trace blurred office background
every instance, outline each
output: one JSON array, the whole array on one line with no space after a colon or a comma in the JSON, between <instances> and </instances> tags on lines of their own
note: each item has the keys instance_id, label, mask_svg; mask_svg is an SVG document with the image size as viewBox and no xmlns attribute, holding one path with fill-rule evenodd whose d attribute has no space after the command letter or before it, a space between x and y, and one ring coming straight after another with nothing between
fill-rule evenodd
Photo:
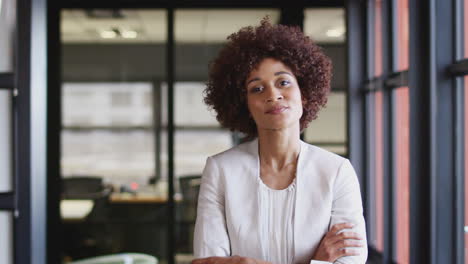
<instances>
[{"instance_id":1,"label":"blurred office background","mask_svg":"<svg viewBox=\"0 0 468 264\"><path fill-rule=\"evenodd\" d=\"M304 1L295 7L276 3L220 1L176 1L171 4L160 1L92 1L0 0L0 186L0 264L59 263L138 263L187 264L193 259L192 242L200 177L207 157L239 144L242 136L221 127L202 101L209 65L230 34L245 26L256 25L268 14L272 23L298 26L320 46L333 62L332 90L327 105L303 133L303 140L350 159L358 174L361 186L369 243L369 263L468 263L466 224L468 188L466 182L467 150L468 84L468 0L426 1L419 0L365 1L352 0Z\"/></svg>"},{"instance_id":2,"label":"blurred office background","mask_svg":"<svg viewBox=\"0 0 468 264\"><path fill-rule=\"evenodd\" d=\"M126 251L147 253L156 256L162 263L166 262L168 217L166 212L168 189L168 153L167 149L168 91L166 76L167 14L164 9L63 9L61 13L62 126L61 135L61 175L64 183L78 184L77 178L95 177L111 189L105 206L98 207L83 203L82 221L76 220L76 211L79 206L76 200L64 199L61 204L63 224L66 228L64 234L64 257L73 259ZM222 128L204 104L202 95L208 75L208 66L226 40L227 36L245 26L258 24L261 19L268 15L273 23L279 23L280 9L175 9L174 14L174 62L175 66L174 97L174 180L176 217L175 222L176 263L189 263L192 258L193 225L195 220L196 196L206 158L238 144L241 136ZM344 8L309 8L304 11L304 31L322 46L334 63L333 91L327 106L304 134L304 140L346 157L345 26ZM77 241L68 240L70 233L76 233ZM125 223L114 215L120 212L125 218ZM107 234L99 225L109 228ZM125 215L130 209L133 215ZM63 213L70 210L70 216ZM94 219L100 215L99 221Z\"/></svg>"}]
</instances>

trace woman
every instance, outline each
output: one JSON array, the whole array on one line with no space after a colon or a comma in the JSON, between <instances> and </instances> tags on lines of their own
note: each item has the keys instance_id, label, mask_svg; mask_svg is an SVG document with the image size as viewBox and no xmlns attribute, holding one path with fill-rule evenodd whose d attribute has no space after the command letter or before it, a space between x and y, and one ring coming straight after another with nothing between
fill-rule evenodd
<instances>
[{"instance_id":1,"label":"woman","mask_svg":"<svg viewBox=\"0 0 468 264\"><path fill-rule=\"evenodd\" d=\"M228 37L228 42L211 65L209 79L205 93L205 102L216 111L218 121L225 127L247 134L251 141L208 158L203 174L199 197L194 239L195 264L268 263L288 264L293 263L365 263L367 257L366 234L359 185L355 172L347 159L301 141L300 133L325 105L330 88L331 62L315 44L298 29L280 25L272 25L265 18L258 27L246 27Z\"/></svg>"}]
</instances>

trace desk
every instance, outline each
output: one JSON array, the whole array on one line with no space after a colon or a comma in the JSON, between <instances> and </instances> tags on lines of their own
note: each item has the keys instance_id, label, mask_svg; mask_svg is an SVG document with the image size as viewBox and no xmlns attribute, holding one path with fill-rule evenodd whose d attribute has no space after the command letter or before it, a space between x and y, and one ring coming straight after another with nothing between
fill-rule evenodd
<instances>
[{"instance_id":1,"label":"desk","mask_svg":"<svg viewBox=\"0 0 468 264\"><path fill-rule=\"evenodd\" d=\"M168 198L169 197L165 196L146 194L132 194L112 193L109 198L109 202L113 204L164 204L168 202ZM176 195L175 200L177 202L181 202L183 197L177 196Z\"/></svg>"}]
</instances>

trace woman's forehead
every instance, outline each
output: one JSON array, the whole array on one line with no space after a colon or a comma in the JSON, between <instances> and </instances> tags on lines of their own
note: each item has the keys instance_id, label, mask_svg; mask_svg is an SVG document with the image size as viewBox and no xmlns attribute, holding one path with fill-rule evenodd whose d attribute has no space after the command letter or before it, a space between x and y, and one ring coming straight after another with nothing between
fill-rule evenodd
<instances>
[{"instance_id":1,"label":"woman's forehead","mask_svg":"<svg viewBox=\"0 0 468 264\"><path fill-rule=\"evenodd\" d=\"M259 63L249 74L245 82L249 82L251 79L256 78L261 78L261 76L269 76L267 75L273 76L282 74L286 73L287 74L293 75L291 69L282 62L279 60L272 58L266 58L259 62Z\"/></svg>"}]
</instances>

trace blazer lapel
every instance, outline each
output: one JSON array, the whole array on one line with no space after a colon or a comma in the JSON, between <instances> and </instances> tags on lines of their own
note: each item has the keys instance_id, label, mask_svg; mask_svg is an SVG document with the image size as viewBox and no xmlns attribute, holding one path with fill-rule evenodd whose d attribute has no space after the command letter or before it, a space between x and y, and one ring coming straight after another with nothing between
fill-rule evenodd
<instances>
[{"instance_id":1,"label":"blazer lapel","mask_svg":"<svg viewBox=\"0 0 468 264\"><path fill-rule=\"evenodd\" d=\"M300 141L301 145L301 148L296 169L296 198L294 210L294 254L293 263L297 263L298 259L297 260L298 255L302 252L300 246L302 242L300 238L301 234L301 226L299 226L300 221L297 220L304 218L304 212L303 208L307 200L305 200L303 195L304 191L303 176L302 172L304 171L305 161L304 161L307 154L307 145L302 141Z\"/></svg>"}]
</instances>

